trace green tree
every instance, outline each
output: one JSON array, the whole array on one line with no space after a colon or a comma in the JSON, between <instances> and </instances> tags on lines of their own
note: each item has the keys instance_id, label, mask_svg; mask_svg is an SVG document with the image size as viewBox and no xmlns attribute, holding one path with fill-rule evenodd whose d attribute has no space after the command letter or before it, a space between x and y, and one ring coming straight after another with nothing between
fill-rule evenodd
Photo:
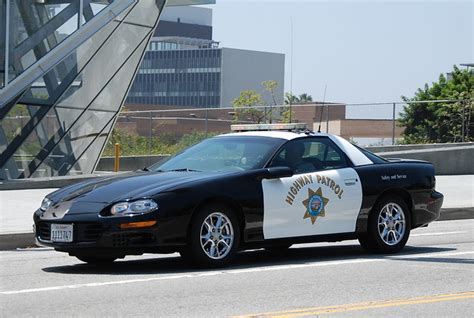
<instances>
[{"instance_id":1,"label":"green tree","mask_svg":"<svg viewBox=\"0 0 474 318\"><path fill-rule=\"evenodd\" d=\"M104 151L103 156L114 156L114 143L119 143L121 147L121 156L151 155L159 155L174 154L209 137L211 137L217 134L216 132L207 133L196 131L180 136L170 133L163 133L158 136L154 135L150 139L148 136L132 135L115 127Z\"/></svg>"},{"instance_id":2,"label":"green tree","mask_svg":"<svg viewBox=\"0 0 474 318\"><path fill-rule=\"evenodd\" d=\"M300 94L298 98L299 102L305 103L306 102L311 102L313 101L312 96L306 93L302 93L304 94Z\"/></svg>"},{"instance_id":3,"label":"green tree","mask_svg":"<svg viewBox=\"0 0 474 318\"><path fill-rule=\"evenodd\" d=\"M274 80L262 81L262 93L268 93L270 100L266 101L263 99L262 94L254 90L247 90L241 91L239 96L232 101L232 104L234 108L234 121L247 121L249 120L255 123L261 123L265 122L272 123L276 118L283 122L288 122L287 120L289 112L288 107L281 107L278 102L277 90L279 83ZM275 114L275 108L279 107L279 113Z\"/></svg>"},{"instance_id":4,"label":"green tree","mask_svg":"<svg viewBox=\"0 0 474 318\"><path fill-rule=\"evenodd\" d=\"M427 83L423 89L418 89L414 97L410 98L403 96L401 97L407 104L400 115L400 125L405 127L403 143L455 142L460 141L464 131L465 141L474 140L474 127L472 127L474 91L474 75L472 71L466 70L461 70L455 66L452 74L452 78L448 80L445 75L441 74L438 81L433 83L430 87ZM417 101L429 101L432 100L461 100L454 103L439 103L435 102L423 103L413 103Z\"/></svg>"},{"instance_id":5,"label":"green tree","mask_svg":"<svg viewBox=\"0 0 474 318\"><path fill-rule=\"evenodd\" d=\"M284 102L285 106L280 109L281 121L283 123L290 123L292 120L294 113L291 109L291 105L299 102L299 98L295 95L289 92L286 92Z\"/></svg>"},{"instance_id":6,"label":"green tree","mask_svg":"<svg viewBox=\"0 0 474 318\"><path fill-rule=\"evenodd\" d=\"M290 92L286 92L285 94L285 98L284 102L286 106L287 105L294 104L299 102L299 98L295 95L291 94Z\"/></svg>"},{"instance_id":7,"label":"green tree","mask_svg":"<svg viewBox=\"0 0 474 318\"><path fill-rule=\"evenodd\" d=\"M274 80L270 80L262 82L262 85L265 91L269 93L272 100L271 103L273 105L278 105L276 98L275 90L276 90L278 86L278 82Z\"/></svg>"},{"instance_id":8,"label":"green tree","mask_svg":"<svg viewBox=\"0 0 474 318\"><path fill-rule=\"evenodd\" d=\"M271 98L271 103L269 103L270 109L267 111L266 107L265 109L265 118L268 118L268 122L272 124L273 118L273 107L278 105L275 90L276 90L278 86L278 82L274 80L270 80L262 82L262 85L264 89L264 91L269 93Z\"/></svg>"},{"instance_id":9,"label":"green tree","mask_svg":"<svg viewBox=\"0 0 474 318\"><path fill-rule=\"evenodd\" d=\"M306 93L303 93L298 96L294 95L289 92L288 92L286 93L285 94L285 105L286 106L281 109L281 121L285 123L289 123L292 120L294 113L292 110L290 114L290 105L298 103L302 103L309 102L313 101L312 96Z\"/></svg>"},{"instance_id":10,"label":"green tree","mask_svg":"<svg viewBox=\"0 0 474 318\"><path fill-rule=\"evenodd\" d=\"M232 101L235 113L234 117L234 121L241 121L250 120L255 123L261 123L265 117L265 114L261 107L254 107L257 106L263 106L264 104L261 94L260 94L253 90L245 90L240 92L240 95Z\"/></svg>"},{"instance_id":11,"label":"green tree","mask_svg":"<svg viewBox=\"0 0 474 318\"><path fill-rule=\"evenodd\" d=\"M285 94L285 104L288 105L291 103L291 104L298 103L312 102L313 100L312 96L306 93L303 93L298 96L294 95L289 92L288 92L286 93Z\"/></svg>"}]
</instances>

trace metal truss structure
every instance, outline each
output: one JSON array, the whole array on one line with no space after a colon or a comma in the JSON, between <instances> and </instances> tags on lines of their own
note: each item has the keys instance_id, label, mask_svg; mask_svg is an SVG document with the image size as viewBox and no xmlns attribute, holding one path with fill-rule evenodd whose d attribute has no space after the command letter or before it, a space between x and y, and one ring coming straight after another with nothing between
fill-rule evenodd
<instances>
[{"instance_id":1,"label":"metal truss structure","mask_svg":"<svg viewBox=\"0 0 474 318\"><path fill-rule=\"evenodd\" d=\"M100 0L0 0L0 180L80 174L87 174L93 172L127 94L157 23L166 0Z\"/></svg>"}]
</instances>

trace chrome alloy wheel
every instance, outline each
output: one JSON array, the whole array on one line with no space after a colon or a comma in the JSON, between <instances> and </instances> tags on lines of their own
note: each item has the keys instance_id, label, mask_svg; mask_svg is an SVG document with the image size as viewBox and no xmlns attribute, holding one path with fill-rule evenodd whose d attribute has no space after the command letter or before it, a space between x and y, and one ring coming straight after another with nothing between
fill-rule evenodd
<instances>
[{"instance_id":1,"label":"chrome alloy wheel","mask_svg":"<svg viewBox=\"0 0 474 318\"><path fill-rule=\"evenodd\" d=\"M383 206L379 214L378 219L378 232L380 237L385 244L392 246L397 244L403 239L405 232L406 228L406 224L405 215L402 208L396 203L390 202Z\"/></svg>"},{"instance_id":2,"label":"chrome alloy wheel","mask_svg":"<svg viewBox=\"0 0 474 318\"><path fill-rule=\"evenodd\" d=\"M218 212L214 212L206 217L200 229L200 238L201 246L207 256L212 259L219 260L225 258L232 248L234 241L234 233L233 226L229 218L225 214Z\"/></svg>"}]
</instances>

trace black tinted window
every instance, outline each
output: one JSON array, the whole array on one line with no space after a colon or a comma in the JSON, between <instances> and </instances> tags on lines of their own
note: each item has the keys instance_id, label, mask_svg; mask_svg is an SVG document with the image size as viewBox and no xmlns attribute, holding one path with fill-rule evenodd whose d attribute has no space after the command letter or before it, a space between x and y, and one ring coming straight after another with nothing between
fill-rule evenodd
<instances>
[{"instance_id":1,"label":"black tinted window","mask_svg":"<svg viewBox=\"0 0 474 318\"><path fill-rule=\"evenodd\" d=\"M347 167L347 163L344 155L340 149L328 138L303 138L290 141L286 144L283 147L271 162L270 166L287 166L293 169L297 173L305 173L315 171L335 169Z\"/></svg>"},{"instance_id":2,"label":"black tinted window","mask_svg":"<svg viewBox=\"0 0 474 318\"><path fill-rule=\"evenodd\" d=\"M371 152L367 150L360 147L356 146L366 157L374 163L385 163L388 161L383 158L379 156L378 156Z\"/></svg>"}]
</instances>

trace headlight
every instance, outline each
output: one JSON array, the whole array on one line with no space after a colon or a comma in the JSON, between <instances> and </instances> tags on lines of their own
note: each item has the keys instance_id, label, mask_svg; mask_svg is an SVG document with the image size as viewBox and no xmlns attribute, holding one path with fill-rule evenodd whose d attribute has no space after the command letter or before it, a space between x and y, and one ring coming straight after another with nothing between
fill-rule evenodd
<instances>
[{"instance_id":1,"label":"headlight","mask_svg":"<svg viewBox=\"0 0 474 318\"><path fill-rule=\"evenodd\" d=\"M112 216L119 216L132 215L143 214L151 212L158 208L158 204L154 201L150 199L142 200L131 202L121 202L116 204L112 206L110 212Z\"/></svg>"},{"instance_id":2,"label":"headlight","mask_svg":"<svg viewBox=\"0 0 474 318\"><path fill-rule=\"evenodd\" d=\"M53 202L47 198L45 197L42 202L40 208L42 211L46 211L51 206Z\"/></svg>"}]
</instances>

